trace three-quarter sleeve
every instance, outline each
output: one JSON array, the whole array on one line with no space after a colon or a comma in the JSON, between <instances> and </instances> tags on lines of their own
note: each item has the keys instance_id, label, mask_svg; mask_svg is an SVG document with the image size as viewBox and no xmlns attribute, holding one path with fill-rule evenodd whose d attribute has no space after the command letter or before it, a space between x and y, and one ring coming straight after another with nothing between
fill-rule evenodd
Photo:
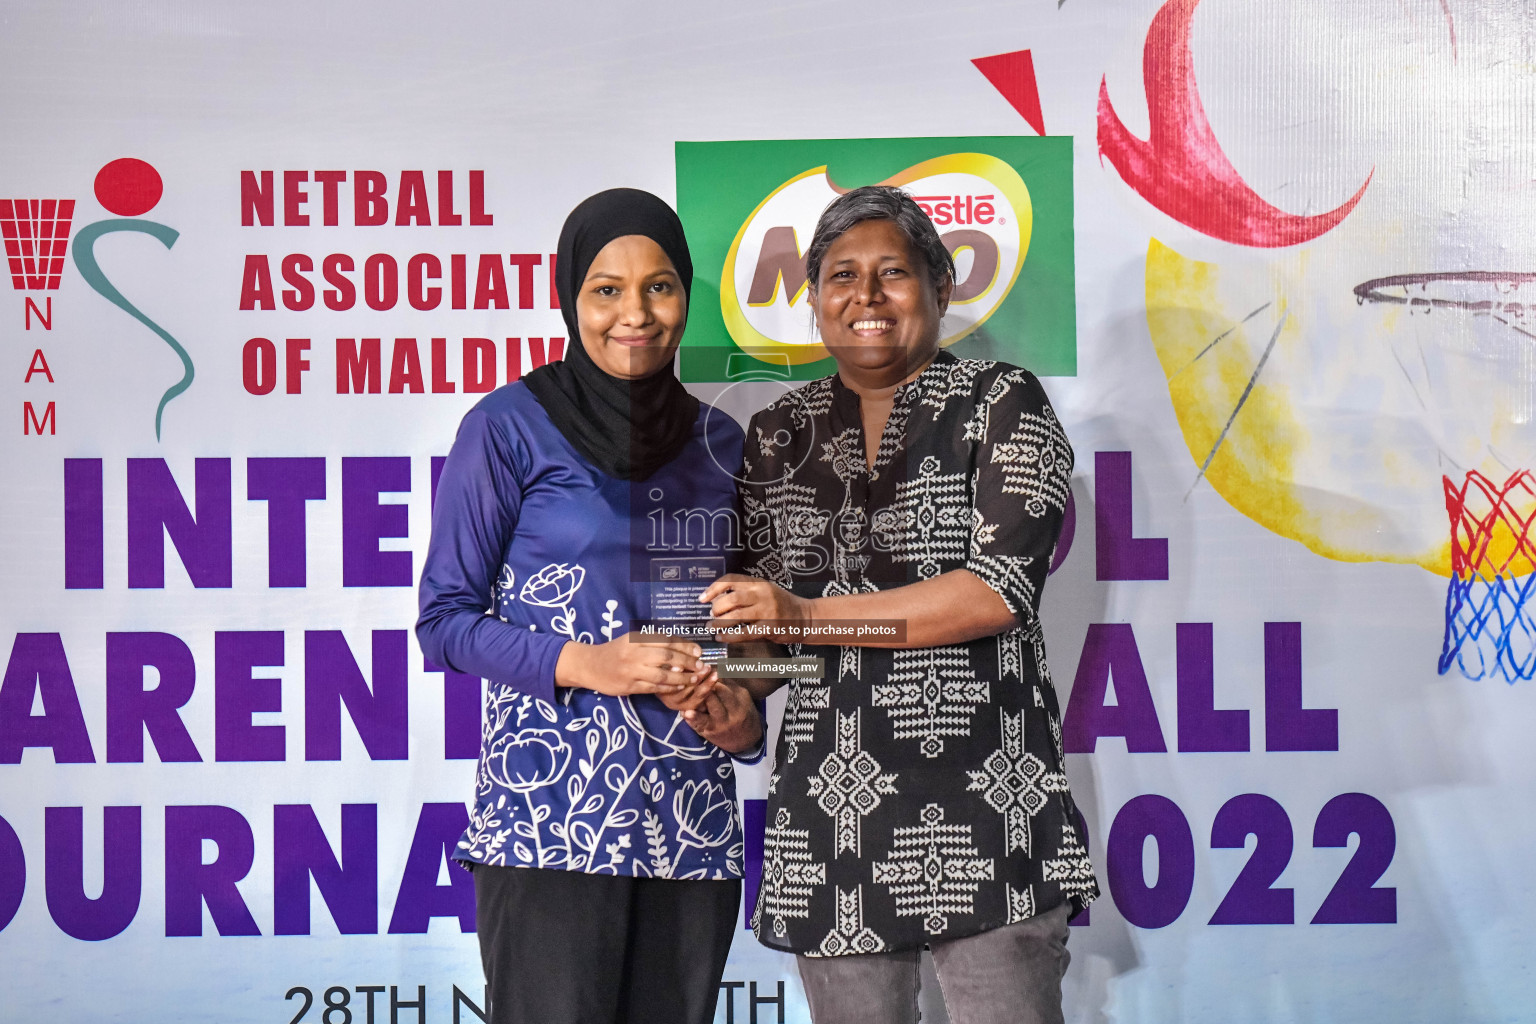
<instances>
[{"instance_id":1,"label":"three-quarter sleeve","mask_svg":"<svg viewBox=\"0 0 1536 1024\"><path fill-rule=\"evenodd\" d=\"M518 521L528 458L519 441L478 408L466 415L441 473L433 512L431 537L419 588L418 640L425 655L439 664L553 702L555 666L566 639L509 625L490 613L494 603L494 585L502 569L503 557Z\"/></svg>"},{"instance_id":2,"label":"three-quarter sleeve","mask_svg":"<svg viewBox=\"0 0 1536 1024\"><path fill-rule=\"evenodd\" d=\"M971 533L965 567L999 594L1022 627L1027 627L1038 618L1039 597L1063 523L1073 464L1073 451L1039 381L1030 372L1016 368L997 377L966 426L967 439L977 441L973 466L973 497Z\"/></svg>"}]
</instances>

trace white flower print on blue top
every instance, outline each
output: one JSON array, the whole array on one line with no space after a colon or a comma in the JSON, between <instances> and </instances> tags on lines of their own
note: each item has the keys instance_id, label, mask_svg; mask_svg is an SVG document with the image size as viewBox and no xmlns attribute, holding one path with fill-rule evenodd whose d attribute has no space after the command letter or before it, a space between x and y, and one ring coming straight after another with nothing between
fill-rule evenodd
<instances>
[{"instance_id":1,"label":"white flower print on blue top","mask_svg":"<svg viewBox=\"0 0 1536 1024\"><path fill-rule=\"evenodd\" d=\"M514 383L491 394L465 417L436 488L432 538L422 576L417 631L424 653L434 661L487 679L486 712L474 807L455 856L461 861L664 878L720 879L741 877L743 849L731 757L706 741L654 696L614 697L583 689L555 689L554 665L565 642L606 643L651 613L649 560L653 555L729 558L727 535L699 531L654 537L652 521L684 522L684 512L733 510L743 433L730 417L702 404L693 437L676 459L642 482L608 478L573 450L525 386Z\"/></svg>"}]
</instances>

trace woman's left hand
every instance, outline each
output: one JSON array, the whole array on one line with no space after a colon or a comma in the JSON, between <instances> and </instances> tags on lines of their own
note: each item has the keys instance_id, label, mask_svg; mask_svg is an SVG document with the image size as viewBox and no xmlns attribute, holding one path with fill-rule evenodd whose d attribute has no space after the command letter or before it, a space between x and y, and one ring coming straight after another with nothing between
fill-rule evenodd
<instances>
[{"instance_id":1,"label":"woman's left hand","mask_svg":"<svg viewBox=\"0 0 1536 1024\"><path fill-rule=\"evenodd\" d=\"M729 753L739 753L750 749L759 743L763 735L764 724L758 712L756 704L746 689L730 681L720 680L705 697L700 707L682 713L685 720L700 736Z\"/></svg>"},{"instance_id":2,"label":"woman's left hand","mask_svg":"<svg viewBox=\"0 0 1536 1024\"><path fill-rule=\"evenodd\" d=\"M657 692L657 696L667 708L680 712L687 712L695 710L702 706L709 695L720 683L716 667L706 665L680 690L672 692Z\"/></svg>"},{"instance_id":3,"label":"woman's left hand","mask_svg":"<svg viewBox=\"0 0 1536 1024\"><path fill-rule=\"evenodd\" d=\"M731 624L761 624L763 628L749 631L722 632L716 636L727 643L766 638L787 644L800 641L812 620L812 601L797 596L770 582L739 574L727 574L718 578L698 599L702 602L710 602L715 625L728 630Z\"/></svg>"}]
</instances>

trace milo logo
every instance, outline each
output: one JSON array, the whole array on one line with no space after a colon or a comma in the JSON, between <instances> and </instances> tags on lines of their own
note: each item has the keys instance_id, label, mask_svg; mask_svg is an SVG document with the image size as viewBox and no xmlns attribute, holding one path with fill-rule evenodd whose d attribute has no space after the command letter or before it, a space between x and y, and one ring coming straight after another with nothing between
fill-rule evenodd
<instances>
[{"instance_id":1,"label":"milo logo","mask_svg":"<svg viewBox=\"0 0 1536 1024\"><path fill-rule=\"evenodd\" d=\"M998 308L1014 285L1028 249L1032 218L1029 191L1013 167L987 154L958 153L931 159L903 170L883 182L907 190L931 218L956 261L956 281L949 312L944 319L941 345L950 345L973 332ZM831 180L824 165L794 176L770 193L742 224L727 253L721 273L720 301L722 318L735 344L750 351L781 355L794 365L827 358L808 310L805 253L819 215L836 196L848 190Z\"/></svg>"},{"instance_id":2,"label":"milo logo","mask_svg":"<svg viewBox=\"0 0 1536 1024\"><path fill-rule=\"evenodd\" d=\"M831 200L855 187L876 182L903 188L929 216L957 264L955 288L941 327L941 343L963 356L999 359L1024 365L1041 374L1076 373L1070 138L847 140L677 144L678 204L694 254L696 278L681 360L684 381L722 381L769 377L791 380L814 379L833 370L811 315L805 257L818 218Z\"/></svg>"}]
</instances>

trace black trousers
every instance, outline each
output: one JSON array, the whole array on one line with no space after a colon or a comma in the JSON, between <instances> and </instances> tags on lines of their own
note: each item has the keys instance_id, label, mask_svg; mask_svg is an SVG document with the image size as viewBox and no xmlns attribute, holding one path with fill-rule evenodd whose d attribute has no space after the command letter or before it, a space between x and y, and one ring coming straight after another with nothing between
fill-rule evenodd
<instances>
[{"instance_id":1,"label":"black trousers","mask_svg":"<svg viewBox=\"0 0 1536 1024\"><path fill-rule=\"evenodd\" d=\"M489 992L491 1024L709 1024L713 1018L722 973L739 921L741 881L680 881L588 874L572 871L476 866L474 870L479 944Z\"/></svg>"}]
</instances>

